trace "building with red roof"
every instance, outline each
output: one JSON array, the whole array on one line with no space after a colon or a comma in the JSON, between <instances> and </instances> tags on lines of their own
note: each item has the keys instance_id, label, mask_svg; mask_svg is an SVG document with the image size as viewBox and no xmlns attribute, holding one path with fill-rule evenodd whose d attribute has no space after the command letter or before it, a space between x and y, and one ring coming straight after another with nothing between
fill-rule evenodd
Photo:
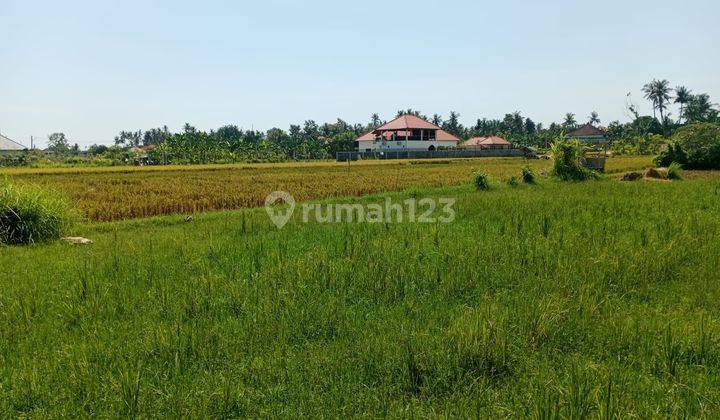
<instances>
[{"instance_id":1,"label":"building with red roof","mask_svg":"<svg viewBox=\"0 0 720 420\"><path fill-rule=\"evenodd\" d=\"M512 144L508 141L501 137L497 136L491 136L489 137L475 137L468 140L462 143L457 147L467 149L508 149L512 148Z\"/></svg>"},{"instance_id":2,"label":"building with red roof","mask_svg":"<svg viewBox=\"0 0 720 420\"><path fill-rule=\"evenodd\" d=\"M568 138L576 139L582 142L593 143L604 143L608 139L605 131L590 124L586 124L567 134Z\"/></svg>"},{"instance_id":3,"label":"building with red roof","mask_svg":"<svg viewBox=\"0 0 720 420\"><path fill-rule=\"evenodd\" d=\"M451 148L456 146L460 139L445 131L440 127L412 114L406 114L378 127L357 139L359 151L377 151L390 150L394 151L401 150L411 150L433 151L441 147L446 148Z\"/></svg>"}]
</instances>

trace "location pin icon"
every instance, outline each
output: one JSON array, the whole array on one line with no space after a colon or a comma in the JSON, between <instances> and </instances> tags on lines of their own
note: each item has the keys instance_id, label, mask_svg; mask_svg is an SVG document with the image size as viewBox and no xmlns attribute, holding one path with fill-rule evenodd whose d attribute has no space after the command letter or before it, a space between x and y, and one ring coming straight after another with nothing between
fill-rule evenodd
<instances>
[{"instance_id":1,"label":"location pin icon","mask_svg":"<svg viewBox=\"0 0 720 420\"><path fill-rule=\"evenodd\" d=\"M283 191L274 191L267 196L265 200L265 209L272 222L280 229L282 229L292 216L295 206L295 201L293 197L290 193ZM280 211L276 206L279 201L290 207L284 211Z\"/></svg>"}]
</instances>

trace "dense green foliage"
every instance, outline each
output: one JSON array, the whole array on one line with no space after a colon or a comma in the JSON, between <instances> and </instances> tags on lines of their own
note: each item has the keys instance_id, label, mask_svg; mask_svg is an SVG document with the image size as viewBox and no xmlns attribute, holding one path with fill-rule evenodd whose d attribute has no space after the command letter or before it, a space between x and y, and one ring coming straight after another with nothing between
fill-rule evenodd
<instances>
[{"instance_id":1,"label":"dense green foliage","mask_svg":"<svg viewBox=\"0 0 720 420\"><path fill-rule=\"evenodd\" d=\"M659 158L666 161L671 159L689 169L720 169L720 124L704 123L695 123L683 127L676 132L673 137L674 143L672 150L669 148L667 153Z\"/></svg>"},{"instance_id":2,"label":"dense green foliage","mask_svg":"<svg viewBox=\"0 0 720 420\"><path fill-rule=\"evenodd\" d=\"M173 133L167 127L122 131L115 137L113 146L93 145L81 152L78 145L70 146L70 142L62 132L49 135L47 151L31 151L0 156L0 166L80 166L187 164L247 162L276 162L298 160L332 159L338 151L355 150L357 137L385 123L378 114L373 114L367 124L352 124L340 119L333 123L319 124L312 120L290 126L288 130L273 128L265 132L241 129L235 125L226 125L206 133L187 123L180 132ZM644 96L652 105L653 115L640 115L637 106L628 99L627 108L633 119L628 122L611 121L605 128L609 146L616 155L643 155L660 153L671 134L685 125L700 122L720 122L717 110L706 93L695 94L681 85L671 90L668 80L654 80L643 87ZM397 115L412 114L428 120L461 139L480 136L502 136L518 146L530 146L546 150L556 138L586 124L602 128L599 114L593 110L584 121L572 113L566 113L560 123L552 122L547 127L518 112L508 113L499 119L478 118L474 125L464 126L457 112L451 111L446 119L437 114L429 117L414 109L398 110ZM678 119L672 119L671 100L679 107Z\"/></svg>"},{"instance_id":3,"label":"dense green foliage","mask_svg":"<svg viewBox=\"0 0 720 420\"><path fill-rule=\"evenodd\" d=\"M667 148L660 153L654 160L657 166L664 167L669 167L673 163L677 163L681 165L686 164L688 158L687 154L679 143L673 142L668 144Z\"/></svg>"},{"instance_id":4,"label":"dense green foliage","mask_svg":"<svg viewBox=\"0 0 720 420\"><path fill-rule=\"evenodd\" d=\"M491 186L490 183L490 179L488 174L480 170L473 171L473 184L477 190L481 191L485 190L489 190Z\"/></svg>"},{"instance_id":5,"label":"dense green foliage","mask_svg":"<svg viewBox=\"0 0 720 420\"><path fill-rule=\"evenodd\" d=\"M535 184L536 180L536 178L535 174L533 170L530 166L527 165L522 168L522 179L524 183L529 184Z\"/></svg>"},{"instance_id":6,"label":"dense green foliage","mask_svg":"<svg viewBox=\"0 0 720 420\"><path fill-rule=\"evenodd\" d=\"M717 180L693 180L680 183L563 183L546 181L535 187L499 188L477 195L470 186L433 192L438 196L456 196L457 219L451 224L300 224L296 219L279 232L262 210L200 215L191 224L178 217L87 226L75 232L96 241L91 247L71 247L62 243L26 248L10 247L0 251L0 417L357 417L528 417L541 415L654 418L716 417L720 415L720 283L716 280L720 267L720 187Z\"/></svg>"},{"instance_id":7,"label":"dense green foliage","mask_svg":"<svg viewBox=\"0 0 720 420\"><path fill-rule=\"evenodd\" d=\"M0 180L0 244L27 244L48 241L59 238L69 225L72 219L68 202L56 194L34 186L18 186Z\"/></svg>"},{"instance_id":8,"label":"dense green foliage","mask_svg":"<svg viewBox=\"0 0 720 420\"><path fill-rule=\"evenodd\" d=\"M569 140L561 137L552 144L553 166L553 175L565 181L581 181L594 178L596 177L595 173L584 166L582 162L583 152L583 146L578 140Z\"/></svg>"}]
</instances>

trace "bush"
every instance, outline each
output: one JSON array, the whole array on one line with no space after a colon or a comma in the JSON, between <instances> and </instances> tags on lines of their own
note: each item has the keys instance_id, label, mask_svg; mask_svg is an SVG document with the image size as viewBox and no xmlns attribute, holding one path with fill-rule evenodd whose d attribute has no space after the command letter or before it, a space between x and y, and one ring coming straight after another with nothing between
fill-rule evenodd
<instances>
[{"instance_id":1,"label":"bush","mask_svg":"<svg viewBox=\"0 0 720 420\"><path fill-rule=\"evenodd\" d=\"M49 193L37 187L13 185L9 183L0 181L0 244L14 245L19 244L29 244L54 240L59 238L71 224L72 216L68 202L63 198L55 194Z\"/></svg>"},{"instance_id":2,"label":"bush","mask_svg":"<svg viewBox=\"0 0 720 420\"><path fill-rule=\"evenodd\" d=\"M515 176L510 176L507 182L509 186L515 187L519 185L519 181L517 177Z\"/></svg>"},{"instance_id":3,"label":"bush","mask_svg":"<svg viewBox=\"0 0 720 420\"><path fill-rule=\"evenodd\" d=\"M535 175L533 171L529 166L526 166L522 168L522 179L524 183L531 184L535 184L536 180L535 179Z\"/></svg>"},{"instance_id":4,"label":"bush","mask_svg":"<svg viewBox=\"0 0 720 420\"><path fill-rule=\"evenodd\" d=\"M686 156L686 162L675 161L682 164L686 169L720 169L720 125L711 123L693 123L685 126L677 130L673 137L674 142Z\"/></svg>"},{"instance_id":5,"label":"bush","mask_svg":"<svg viewBox=\"0 0 720 420\"><path fill-rule=\"evenodd\" d=\"M561 137L553 143L552 148L553 157L554 161L553 174L559 178L566 181L579 181L596 178L597 176L594 172L583 166L582 161L582 145L576 140L568 141Z\"/></svg>"},{"instance_id":6,"label":"bush","mask_svg":"<svg viewBox=\"0 0 720 420\"><path fill-rule=\"evenodd\" d=\"M657 166L664 167L668 167L674 162L683 165L687 165L687 155L679 143L671 143L666 150L663 151L660 155L656 157L654 161Z\"/></svg>"},{"instance_id":7,"label":"bush","mask_svg":"<svg viewBox=\"0 0 720 420\"><path fill-rule=\"evenodd\" d=\"M667 176L668 179L673 180L679 180L683 179L682 174L682 168L680 164L676 162L672 162L668 167Z\"/></svg>"},{"instance_id":8,"label":"bush","mask_svg":"<svg viewBox=\"0 0 720 420\"><path fill-rule=\"evenodd\" d=\"M474 183L477 190L486 190L490 189L490 183L489 176L483 172L478 170L473 173Z\"/></svg>"}]
</instances>

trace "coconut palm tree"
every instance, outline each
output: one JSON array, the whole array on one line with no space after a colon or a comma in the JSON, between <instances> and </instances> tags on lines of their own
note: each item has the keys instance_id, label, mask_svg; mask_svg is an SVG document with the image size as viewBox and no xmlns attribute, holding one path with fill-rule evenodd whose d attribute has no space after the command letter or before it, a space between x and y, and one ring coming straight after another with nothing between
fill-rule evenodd
<instances>
[{"instance_id":1,"label":"coconut palm tree","mask_svg":"<svg viewBox=\"0 0 720 420\"><path fill-rule=\"evenodd\" d=\"M692 95L687 104L685 111L686 122L690 122L707 121L710 116L713 109L713 105L710 101L710 98L708 94L698 94L696 95Z\"/></svg>"},{"instance_id":2,"label":"coconut palm tree","mask_svg":"<svg viewBox=\"0 0 720 420\"><path fill-rule=\"evenodd\" d=\"M675 96L674 103L679 104L680 106L680 110L679 119L684 118L684 109L686 105L691 99L693 95L692 94L691 90L683 86L677 86L675 89Z\"/></svg>"},{"instance_id":3,"label":"coconut palm tree","mask_svg":"<svg viewBox=\"0 0 720 420\"><path fill-rule=\"evenodd\" d=\"M577 122L575 118L575 114L569 112L565 114L563 125L567 128L573 128L576 126Z\"/></svg>"},{"instance_id":4,"label":"coconut palm tree","mask_svg":"<svg viewBox=\"0 0 720 420\"><path fill-rule=\"evenodd\" d=\"M596 111L592 111L592 112L589 117L589 124L592 125L598 124L602 121L600 121L598 113Z\"/></svg>"},{"instance_id":5,"label":"coconut palm tree","mask_svg":"<svg viewBox=\"0 0 720 420\"><path fill-rule=\"evenodd\" d=\"M666 79L660 80L653 79L650 83L644 84L643 89L644 97L653 103L653 116L656 117L656 109L660 114L660 120L664 125L666 121L664 112L667 108L667 104L669 103L671 89L669 86L669 81L665 80Z\"/></svg>"}]
</instances>

